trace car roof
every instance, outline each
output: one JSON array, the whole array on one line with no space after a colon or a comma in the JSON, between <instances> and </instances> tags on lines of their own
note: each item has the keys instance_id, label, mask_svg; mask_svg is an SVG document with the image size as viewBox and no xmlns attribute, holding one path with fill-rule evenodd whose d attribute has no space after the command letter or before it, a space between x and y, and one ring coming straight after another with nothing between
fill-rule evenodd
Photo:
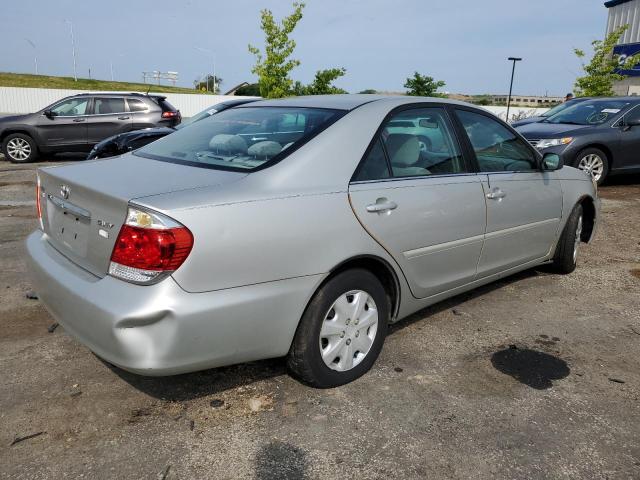
<instances>
[{"instance_id":1,"label":"car roof","mask_svg":"<svg viewBox=\"0 0 640 480\"><path fill-rule=\"evenodd\" d=\"M400 95L353 94L339 94L337 95L322 95L291 97L280 99L273 99L254 102L250 104L237 107L239 108L254 107L289 107L312 108L323 108L341 110L352 110L362 105L373 102L384 102L394 106L405 104L425 102L434 102L461 105L470 105L463 102L439 97L423 97Z\"/></svg>"}]
</instances>

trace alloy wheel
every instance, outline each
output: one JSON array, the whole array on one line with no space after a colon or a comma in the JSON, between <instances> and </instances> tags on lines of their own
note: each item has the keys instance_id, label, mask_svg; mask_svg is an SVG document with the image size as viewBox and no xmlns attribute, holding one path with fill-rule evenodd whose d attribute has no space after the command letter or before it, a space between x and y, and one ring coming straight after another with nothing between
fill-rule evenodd
<instances>
[{"instance_id":1,"label":"alloy wheel","mask_svg":"<svg viewBox=\"0 0 640 480\"><path fill-rule=\"evenodd\" d=\"M17 161L23 161L28 159L31 154L31 146L28 141L22 138L17 137L10 140L7 144L7 152L9 156L13 159Z\"/></svg>"},{"instance_id":2,"label":"alloy wheel","mask_svg":"<svg viewBox=\"0 0 640 480\"><path fill-rule=\"evenodd\" d=\"M374 342L378 327L378 311L372 296L361 290L354 290L341 295L333 304L325 316L320 332L319 345L321 357L326 365L333 370L342 372L347 371L360 364L369 352Z\"/></svg>"},{"instance_id":3,"label":"alloy wheel","mask_svg":"<svg viewBox=\"0 0 640 480\"><path fill-rule=\"evenodd\" d=\"M590 174L597 183L600 180L604 172L604 162L602 158L597 154L592 153L588 154L581 158L578 164L578 168Z\"/></svg>"}]
</instances>

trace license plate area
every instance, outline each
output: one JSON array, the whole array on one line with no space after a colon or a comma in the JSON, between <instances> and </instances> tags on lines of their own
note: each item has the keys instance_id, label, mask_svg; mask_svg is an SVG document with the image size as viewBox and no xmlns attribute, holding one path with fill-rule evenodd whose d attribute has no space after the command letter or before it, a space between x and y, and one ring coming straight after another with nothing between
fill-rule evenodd
<instances>
[{"instance_id":1,"label":"license plate area","mask_svg":"<svg viewBox=\"0 0 640 480\"><path fill-rule=\"evenodd\" d=\"M48 195L47 209L49 214L49 233L58 243L63 245L77 256L86 257L88 241L88 236L91 223L91 219L90 212L64 200Z\"/></svg>"}]
</instances>

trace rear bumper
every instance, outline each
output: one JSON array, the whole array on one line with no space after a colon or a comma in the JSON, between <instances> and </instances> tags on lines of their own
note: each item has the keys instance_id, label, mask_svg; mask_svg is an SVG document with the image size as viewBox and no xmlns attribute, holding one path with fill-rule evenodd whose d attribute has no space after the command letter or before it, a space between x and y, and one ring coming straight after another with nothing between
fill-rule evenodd
<instances>
[{"instance_id":1,"label":"rear bumper","mask_svg":"<svg viewBox=\"0 0 640 480\"><path fill-rule=\"evenodd\" d=\"M284 355L288 352L299 320L310 297L321 280L322 274L204 293L187 293L171 278L151 286L132 285L109 276L98 278L73 264L50 245L42 232L36 231L27 238L28 266L34 288L48 311L71 334L102 358L126 370L145 375L169 375Z\"/></svg>"}]
</instances>

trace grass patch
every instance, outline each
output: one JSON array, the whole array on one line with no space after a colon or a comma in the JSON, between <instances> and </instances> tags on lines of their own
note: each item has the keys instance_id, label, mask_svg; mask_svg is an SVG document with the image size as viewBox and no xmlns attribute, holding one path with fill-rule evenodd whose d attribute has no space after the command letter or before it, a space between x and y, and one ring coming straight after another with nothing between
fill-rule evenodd
<instances>
[{"instance_id":1,"label":"grass patch","mask_svg":"<svg viewBox=\"0 0 640 480\"><path fill-rule=\"evenodd\" d=\"M120 82L80 78L76 81L71 77L64 77L0 72L0 86L11 87L42 88L61 89L84 90L146 92L150 84L126 82ZM171 93L205 94L194 89L153 84L150 92Z\"/></svg>"}]
</instances>

